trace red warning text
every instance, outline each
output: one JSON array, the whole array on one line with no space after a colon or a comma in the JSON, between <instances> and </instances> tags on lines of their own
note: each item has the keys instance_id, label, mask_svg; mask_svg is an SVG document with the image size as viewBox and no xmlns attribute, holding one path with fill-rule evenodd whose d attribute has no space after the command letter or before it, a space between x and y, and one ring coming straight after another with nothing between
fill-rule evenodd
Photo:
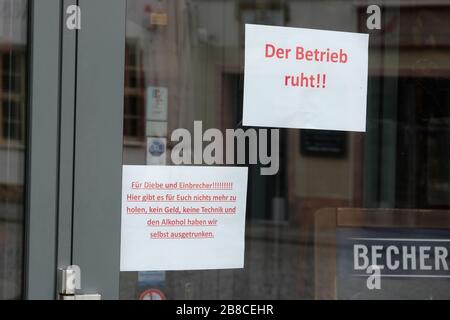
<instances>
[{"instance_id":1,"label":"red warning text","mask_svg":"<svg viewBox=\"0 0 450 320\"><path fill-rule=\"evenodd\" d=\"M272 44L268 43L265 46L265 58L270 59L277 59L281 60L294 59L298 61L309 62L323 63L346 64L349 60L349 56L343 49L333 50L329 48L324 50L314 49L307 49L302 46L298 46L294 49L288 48L279 48ZM327 74L325 73L308 74L301 71L299 74L287 75L284 76L283 81L284 86L289 87L298 87L320 89L325 89L327 86Z\"/></svg>"},{"instance_id":2,"label":"red warning text","mask_svg":"<svg viewBox=\"0 0 450 320\"><path fill-rule=\"evenodd\" d=\"M287 48L278 48L271 44L266 44L265 49L265 57L268 58L289 59L293 57L297 60L301 61L316 62L339 63L343 64L347 63L348 59L348 55L342 48L337 51L333 51L328 48L324 50L315 49L309 50L301 46L297 46L295 50Z\"/></svg>"}]
</instances>

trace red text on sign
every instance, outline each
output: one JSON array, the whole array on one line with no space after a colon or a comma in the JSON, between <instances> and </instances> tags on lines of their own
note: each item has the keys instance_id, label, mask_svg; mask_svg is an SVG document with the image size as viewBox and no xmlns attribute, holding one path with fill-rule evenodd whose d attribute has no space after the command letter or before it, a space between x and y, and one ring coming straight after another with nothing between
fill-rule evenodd
<instances>
[{"instance_id":1,"label":"red text on sign","mask_svg":"<svg viewBox=\"0 0 450 320\"><path fill-rule=\"evenodd\" d=\"M315 75L307 75L303 73L299 74L301 75L286 75L284 78L284 85L287 86L295 87L318 88L325 88L326 86L326 74L321 74L319 73Z\"/></svg>"},{"instance_id":2,"label":"red text on sign","mask_svg":"<svg viewBox=\"0 0 450 320\"><path fill-rule=\"evenodd\" d=\"M295 59L301 61L316 62L339 63L344 64L348 62L348 55L342 48L337 51L333 51L329 48L322 50L317 49L308 50L301 46L297 46L295 50ZM276 57L278 59L290 59L290 55L293 49L285 48L278 48L272 44L265 44L265 58L272 58Z\"/></svg>"}]
</instances>

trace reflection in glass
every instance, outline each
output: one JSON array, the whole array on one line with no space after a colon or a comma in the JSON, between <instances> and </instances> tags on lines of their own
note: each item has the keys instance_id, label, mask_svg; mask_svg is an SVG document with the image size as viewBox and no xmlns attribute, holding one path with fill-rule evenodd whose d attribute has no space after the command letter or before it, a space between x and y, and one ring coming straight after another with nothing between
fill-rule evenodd
<instances>
[{"instance_id":1,"label":"reflection in glass","mask_svg":"<svg viewBox=\"0 0 450 320\"><path fill-rule=\"evenodd\" d=\"M27 66L26 62L27 46L27 24L28 0L1 0L0 5L0 138L0 299L18 299L22 296L23 272L23 246L24 206L25 135Z\"/></svg>"}]
</instances>

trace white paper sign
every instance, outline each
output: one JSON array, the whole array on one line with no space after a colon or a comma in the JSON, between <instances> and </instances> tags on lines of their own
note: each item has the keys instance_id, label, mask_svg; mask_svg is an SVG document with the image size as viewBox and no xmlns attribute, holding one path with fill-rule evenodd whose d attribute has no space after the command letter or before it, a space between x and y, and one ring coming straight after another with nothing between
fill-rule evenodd
<instances>
[{"instance_id":1,"label":"white paper sign","mask_svg":"<svg viewBox=\"0 0 450 320\"><path fill-rule=\"evenodd\" d=\"M246 28L243 124L247 126L316 129L350 131L366 131L366 111L368 64L368 34L364 34L296 28L253 25L247 24Z\"/></svg>"},{"instance_id":2,"label":"white paper sign","mask_svg":"<svg viewBox=\"0 0 450 320\"><path fill-rule=\"evenodd\" d=\"M244 262L245 217L248 169L244 167L156 166L123 166L122 202L121 261L121 271L193 270L243 268Z\"/></svg>"}]
</instances>

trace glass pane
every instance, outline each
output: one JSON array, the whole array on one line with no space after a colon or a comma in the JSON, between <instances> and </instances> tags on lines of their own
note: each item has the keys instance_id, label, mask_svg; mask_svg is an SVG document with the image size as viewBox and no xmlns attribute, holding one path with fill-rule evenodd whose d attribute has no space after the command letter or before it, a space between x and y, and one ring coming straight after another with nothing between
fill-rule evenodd
<instances>
[{"instance_id":1,"label":"glass pane","mask_svg":"<svg viewBox=\"0 0 450 320\"><path fill-rule=\"evenodd\" d=\"M245 268L241 270L173 271L150 273L122 272L120 297L124 299L137 299L146 287L145 279L154 277L156 285L168 299L268 299L361 298L450 298L450 282L440 274L437 280L421 277L392 277L385 280L387 289L382 292L357 291L358 280L342 273L354 260L345 249L351 225L359 225L362 233L367 226L383 226L371 229L372 235L406 236L403 229L415 232L414 226L421 226L425 210L434 219L433 227L441 230L419 229L430 237L449 237L450 197L450 65L449 42L450 0L432 4L424 0L399 1L391 5L382 7L381 30L368 30L366 24L368 16L366 1L222 0L129 0L127 14L124 163L146 165L146 137L155 135L167 138L169 147L166 163L171 166L170 137L174 129L185 128L193 132L194 121L202 121L203 129L214 128L221 130L242 128L245 40L244 27L247 23L352 32L369 33L369 70L367 106L367 133L318 130L280 129L279 169L276 175L260 176L259 166L249 164L249 182L247 192ZM162 88L168 92L168 121L146 121L147 91L151 88ZM415 295L415 287L428 288ZM354 287L342 285L347 279ZM333 228L326 229L331 220Z\"/></svg>"},{"instance_id":2,"label":"glass pane","mask_svg":"<svg viewBox=\"0 0 450 320\"><path fill-rule=\"evenodd\" d=\"M1 119L0 142L0 299L18 299L22 297L23 289L24 221L24 180L26 143L25 138L25 125L27 94L26 90L27 76L27 32L28 0L1 0L0 5L0 82Z\"/></svg>"}]
</instances>

